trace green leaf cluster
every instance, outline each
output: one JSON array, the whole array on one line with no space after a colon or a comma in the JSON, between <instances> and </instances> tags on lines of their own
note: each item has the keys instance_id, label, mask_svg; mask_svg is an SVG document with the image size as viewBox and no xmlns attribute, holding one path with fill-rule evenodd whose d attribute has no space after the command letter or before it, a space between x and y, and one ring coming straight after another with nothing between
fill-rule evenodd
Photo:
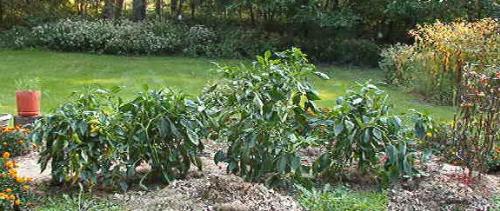
<instances>
[{"instance_id":1,"label":"green leaf cluster","mask_svg":"<svg viewBox=\"0 0 500 211\"><path fill-rule=\"evenodd\" d=\"M302 135L308 124L308 111L314 112L319 111L314 101L319 100L319 96L306 78L315 75L327 79L327 75L316 71L314 65L310 64L304 54L297 47L289 50L272 55L269 51L262 56L257 57L257 61L250 67L220 67L219 69L223 74L223 79L206 89L202 97L209 107L212 118L215 126L216 136L219 141L227 141L231 145L226 149L218 152L215 157L215 162L228 162L227 171L238 174L248 180L255 181L266 179L281 178L285 176L294 176L301 177L303 173L307 171L301 163L301 159L298 153L299 149L309 145L313 140Z\"/></svg>"},{"instance_id":2,"label":"green leaf cluster","mask_svg":"<svg viewBox=\"0 0 500 211\"><path fill-rule=\"evenodd\" d=\"M119 187L124 190L128 188L128 181L141 176L141 182L148 177L159 178L166 182L185 176L192 163L201 169L201 162L197 155L203 148L200 139L200 129L204 123L200 119L202 111L197 103L187 99L185 95L169 90L156 90L139 93L136 98L127 103L115 96L119 89L107 90L94 88L85 93L77 94L74 100L63 105L52 114L45 117L36 123L32 135L33 140L41 146L40 161L43 171L50 162L52 169L52 175L55 182L77 184L89 186L100 185L106 187ZM148 164L152 170L145 176L135 171L140 164Z\"/></svg>"}]
</instances>

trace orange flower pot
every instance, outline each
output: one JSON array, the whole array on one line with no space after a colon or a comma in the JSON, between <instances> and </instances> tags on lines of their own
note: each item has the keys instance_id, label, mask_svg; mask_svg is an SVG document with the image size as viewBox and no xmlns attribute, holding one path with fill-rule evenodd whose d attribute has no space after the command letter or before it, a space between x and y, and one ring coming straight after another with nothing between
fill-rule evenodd
<instances>
[{"instance_id":1,"label":"orange flower pot","mask_svg":"<svg viewBox=\"0 0 500 211\"><path fill-rule=\"evenodd\" d=\"M40 110L41 92L39 91L17 91L16 93L16 97L18 114L19 116L26 117L39 116L40 114Z\"/></svg>"}]
</instances>

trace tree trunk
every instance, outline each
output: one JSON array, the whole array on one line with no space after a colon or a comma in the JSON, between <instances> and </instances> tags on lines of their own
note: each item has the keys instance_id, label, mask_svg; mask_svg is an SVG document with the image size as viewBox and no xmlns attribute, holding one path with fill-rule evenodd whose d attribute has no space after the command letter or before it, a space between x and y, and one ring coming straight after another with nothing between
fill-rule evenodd
<instances>
[{"instance_id":1,"label":"tree trunk","mask_svg":"<svg viewBox=\"0 0 500 211\"><path fill-rule=\"evenodd\" d=\"M255 25L255 19L253 9L253 7L250 3L249 8L249 10L251 22L252 25Z\"/></svg>"},{"instance_id":2,"label":"tree trunk","mask_svg":"<svg viewBox=\"0 0 500 211\"><path fill-rule=\"evenodd\" d=\"M116 18L120 18L122 15L123 10L123 6L124 0L116 0L115 5L115 16Z\"/></svg>"},{"instance_id":3,"label":"tree trunk","mask_svg":"<svg viewBox=\"0 0 500 211\"><path fill-rule=\"evenodd\" d=\"M190 3L191 11L191 16L194 20L195 15L196 5L195 0L191 0L191 5Z\"/></svg>"},{"instance_id":4,"label":"tree trunk","mask_svg":"<svg viewBox=\"0 0 500 211\"><path fill-rule=\"evenodd\" d=\"M182 12L182 8L184 1L185 0L179 0L179 4L177 8L176 15L177 18L181 19L182 17L181 18Z\"/></svg>"},{"instance_id":5,"label":"tree trunk","mask_svg":"<svg viewBox=\"0 0 500 211\"><path fill-rule=\"evenodd\" d=\"M2 27L3 23L3 15L4 17L3 8L3 0L0 0L0 27Z\"/></svg>"},{"instance_id":6,"label":"tree trunk","mask_svg":"<svg viewBox=\"0 0 500 211\"><path fill-rule=\"evenodd\" d=\"M114 1L112 0L105 0L105 2L103 14L103 18L106 20L111 20L115 18L115 8Z\"/></svg>"},{"instance_id":7,"label":"tree trunk","mask_svg":"<svg viewBox=\"0 0 500 211\"><path fill-rule=\"evenodd\" d=\"M177 0L171 0L170 8L171 12L170 10L172 18L175 18L175 15L177 11Z\"/></svg>"},{"instance_id":8,"label":"tree trunk","mask_svg":"<svg viewBox=\"0 0 500 211\"><path fill-rule=\"evenodd\" d=\"M163 0L156 0L155 3L155 12L157 16L157 19L160 20L162 19L163 7Z\"/></svg>"},{"instance_id":9,"label":"tree trunk","mask_svg":"<svg viewBox=\"0 0 500 211\"><path fill-rule=\"evenodd\" d=\"M133 20L136 21L141 21L145 19L146 14L146 10L147 4L146 0L133 0Z\"/></svg>"}]
</instances>

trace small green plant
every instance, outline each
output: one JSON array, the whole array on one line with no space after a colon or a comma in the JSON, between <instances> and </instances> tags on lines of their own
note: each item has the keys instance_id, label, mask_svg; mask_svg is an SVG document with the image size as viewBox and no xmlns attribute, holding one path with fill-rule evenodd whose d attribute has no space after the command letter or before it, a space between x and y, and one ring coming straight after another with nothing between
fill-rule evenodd
<instances>
[{"instance_id":1,"label":"small green plant","mask_svg":"<svg viewBox=\"0 0 500 211\"><path fill-rule=\"evenodd\" d=\"M413 166L415 157L412 151L407 146L407 134L406 129L399 117L388 115L389 106L386 102L387 97L382 90L369 83L362 85L359 91L349 91L345 96L337 98L337 105L330 111L312 123L321 138L318 144L326 147L327 151L320 156L315 162L313 166L313 171L318 174L331 172L335 173L342 173L347 167L355 164L361 172L365 173L369 172L378 173L382 176L384 180L401 176L414 176L419 173Z\"/></svg>"},{"instance_id":2,"label":"small green plant","mask_svg":"<svg viewBox=\"0 0 500 211\"><path fill-rule=\"evenodd\" d=\"M83 210L96 211L100 210L111 211L119 211L124 209L122 207L105 199L98 199L88 195L81 195L83 194L73 195L64 194L61 196L56 196L44 197L40 199L42 200L41 204L36 207L36 210L45 211L70 210Z\"/></svg>"},{"instance_id":3,"label":"small green plant","mask_svg":"<svg viewBox=\"0 0 500 211\"><path fill-rule=\"evenodd\" d=\"M344 186L339 186L334 188L327 184L322 190L313 189L309 190L299 186L296 187L300 190L299 202L308 210L322 211L337 210L387 210L388 202L388 198L386 193L382 192L354 191Z\"/></svg>"},{"instance_id":4,"label":"small green plant","mask_svg":"<svg viewBox=\"0 0 500 211\"><path fill-rule=\"evenodd\" d=\"M227 171L237 174L248 180L255 181L265 179L269 182L288 176L301 177L304 170L298 150L309 145L312 140L301 135L307 125L307 110L314 112L318 110L314 102L319 99L318 94L308 82L306 78L315 75L325 78L329 78L322 73L315 71L314 65L310 64L304 54L297 48L274 54L268 51L263 56L259 56L252 67L221 67L220 71L224 74L224 78L214 85L209 87L205 90L203 98L206 102L216 126L216 136L219 141L227 141L231 145L226 149L215 154L215 162L228 162Z\"/></svg>"},{"instance_id":5,"label":"small green plant","mask_svg":"<svg viewBox=\"0 0 500 211\"><path fill-rule=\"evenodd\" d=\"M18 91L35 91L40 90L41 86L40 85L40 79L37 77L33 78L27 78L19 79L15 81L15 85Z\"/></svg>"}]
</instances>

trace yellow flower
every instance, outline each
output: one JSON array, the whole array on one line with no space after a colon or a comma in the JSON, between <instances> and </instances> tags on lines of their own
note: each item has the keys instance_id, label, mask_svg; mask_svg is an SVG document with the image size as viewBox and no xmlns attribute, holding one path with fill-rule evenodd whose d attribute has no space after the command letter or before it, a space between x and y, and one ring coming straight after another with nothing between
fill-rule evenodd
<instances>
[{"instance_id":1,"label":"yellow flower","mask_svg":"<svg viewBox=\"0 0 500 211\"><path fill-rule=\"evenodd\" d=\"M29 185L25 185L24 184L23 189L27 191L28 189L29 191L30 187Z\"/></svg>"},{"instance_id":2,"label":"yellow flower","mask_svg":"<svg viewBox=\"0 0 500 211\"><path fill-rule=\"evenodd\" d=\"M17 177L16 180L18 183L22 183L26 182L26 179L22 177Z\"/></svg>"},{"instance_id":3,"label":"yellow flower","mask_svg":"<svg viewBox=\"0 0 500 211\"><path fill-rule=\"evenodd\" d=\"M10 158L10 153L8 152L4 152L2 155L3 158L6 159Z\"/></svg>"},{"instance_id":4,"label":"yellow flower","mask_svg":"<svg viewBox=\"0 0 500 211\"><path fill-rule=\"evenodd\" d=\"M17 170L15 169L11 169L7 170L9 171L9 176L11 176L13 178L17 177Z\"/></svg>"},{"instance_id":5,"label":"yellow flower","mask_svg":"<svg viewBox=\"0 0 500 211\"><path fill-rule=\"evenodd\" d=\"M21 205L21 201L18 199L16 200L15 200L14 204L17 206Z\"/></svg>"},{"instance_id":6,"label":"yellow flower","mask_svg":"<svg viewBox=\"0 0 500 211\"><path fill-rule=\"evenodd\" d=\"M430 132L428 132L427 131L426 136L431 137L434 135Z\"/></svg>"},{"instance_id":7,"label":"yellow flower","mask_svg":"<svg viewBox=\"0 0 500 211\"><path fill-rule=\"evenodd\" d=\"M14 162L9 160L10 161L8 161L4 164L7 169L11 169L14 168L15 165Z\"/></svg>"}]
</instances>

